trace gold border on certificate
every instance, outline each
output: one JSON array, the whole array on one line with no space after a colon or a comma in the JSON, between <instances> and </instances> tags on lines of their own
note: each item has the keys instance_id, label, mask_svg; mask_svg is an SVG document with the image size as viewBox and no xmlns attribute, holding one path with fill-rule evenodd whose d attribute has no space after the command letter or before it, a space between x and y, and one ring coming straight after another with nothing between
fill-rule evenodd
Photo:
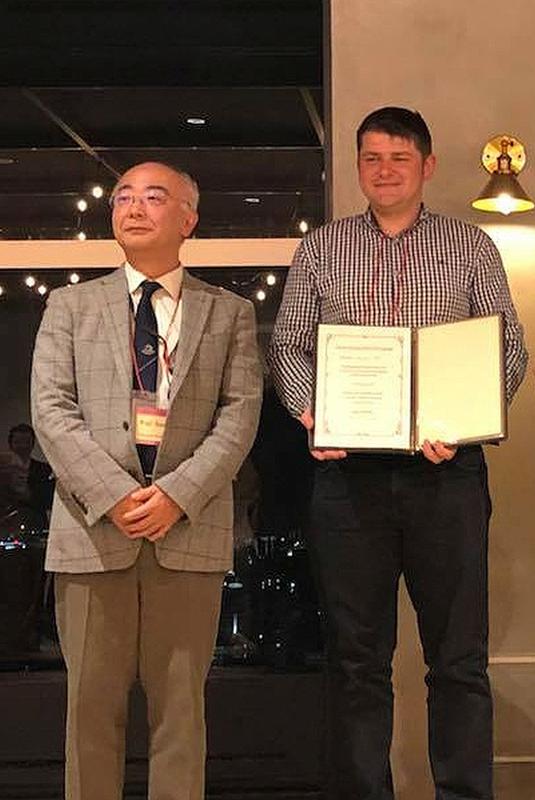
<instances>
[{"instance_id":1,"label":"gold border on certificate","mask_svg":"<svg viewBox=\"0 0 535 800\"><path fill-rule=\"evenodd\" d=\"M342 325L322 325L318 329L317 348L314 447L327 448L390 450L411 450L411 332L409 328Z\"/></svg>"}]
</instances>

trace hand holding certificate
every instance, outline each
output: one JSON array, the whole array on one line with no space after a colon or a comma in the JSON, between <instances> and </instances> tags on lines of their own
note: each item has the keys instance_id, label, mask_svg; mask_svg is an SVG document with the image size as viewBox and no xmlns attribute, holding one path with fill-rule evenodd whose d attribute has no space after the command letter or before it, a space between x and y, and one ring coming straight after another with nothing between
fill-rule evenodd
<instances>
[{"instance_id":1,"label":"hand holding certificate","mask_svg":"<svg viewBox=\"0 0 535 800\"><path fill-rule=\"evenodd\" d=\"M506 406L504 397L503 340L501 317L495 316L466 320L414 330L398 327L369 327L346 325L320 325L318 330L313 448L341 448L349 450L392 450L412 452L420 449L425 440L457 444L502 439L506 434Z\"/></svg>"}]
</instances>

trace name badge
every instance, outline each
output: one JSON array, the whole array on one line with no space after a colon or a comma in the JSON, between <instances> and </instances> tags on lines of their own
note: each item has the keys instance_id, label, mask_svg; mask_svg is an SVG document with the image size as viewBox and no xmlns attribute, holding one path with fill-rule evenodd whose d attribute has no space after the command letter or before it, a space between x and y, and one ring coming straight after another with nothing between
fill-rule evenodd
<instances>
[{"instance_id":1,"label":"name badge","mask_svg":"<svg viewBox=\"0 0 535 800\"><path fill-rule=\"evenodd\" d=\"M134 392L132 398L132 418L134 425L134 436L136 445L153 445L158 446L162 440L165 428L167 416L167 409L157 406L156 395L148 392Z\"/></svg>"}]
</instances>

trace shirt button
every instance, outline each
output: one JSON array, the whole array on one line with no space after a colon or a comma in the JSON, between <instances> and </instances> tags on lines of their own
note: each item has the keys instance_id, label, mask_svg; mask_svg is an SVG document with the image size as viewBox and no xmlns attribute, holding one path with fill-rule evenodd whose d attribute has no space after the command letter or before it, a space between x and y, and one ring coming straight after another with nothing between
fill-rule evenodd
<instances>
[{"instance_id":1,"label":"shirt button","mask_svg":"<svg viewBox=\"0 0 535 800\"><path fill-rule=\"evenodd\" d=\"M127 421L123 421L122 426L125 431L128 431L129 429L129 423Z\"/></svg>"}]
</instances>

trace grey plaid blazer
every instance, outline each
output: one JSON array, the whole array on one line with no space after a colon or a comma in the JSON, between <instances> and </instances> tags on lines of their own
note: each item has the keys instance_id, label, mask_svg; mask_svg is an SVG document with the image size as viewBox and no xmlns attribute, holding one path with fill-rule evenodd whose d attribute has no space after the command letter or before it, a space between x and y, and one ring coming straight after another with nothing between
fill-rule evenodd
<instances>
[{"instance_id":1,"label":"grey plaid blazer","mask_svg":"<svg viewBox=\"0 0 535 800\"><path fill-rule=\"evenodd\" d=\"M126 568L135 562L142 540L128 540L105 515L117 501L143 484L142 472L132 435L131 416L132 369L129 346L130 326L127 281L122 267L109 275L75 286L52 291L36 340L32 372L32 421L43 450L57 478L45 568L51 571L83 573ZM176 570L225 571L232 565L232 481L254 440L261 401L261 371L256 342L253 304L227 291L205 284L185 272L182 291L183 310L180 340L175 351L168 420L155 465L154 481L185 510L186 514L155 547L160 564Z\"/></svg>"}]
</instances>

